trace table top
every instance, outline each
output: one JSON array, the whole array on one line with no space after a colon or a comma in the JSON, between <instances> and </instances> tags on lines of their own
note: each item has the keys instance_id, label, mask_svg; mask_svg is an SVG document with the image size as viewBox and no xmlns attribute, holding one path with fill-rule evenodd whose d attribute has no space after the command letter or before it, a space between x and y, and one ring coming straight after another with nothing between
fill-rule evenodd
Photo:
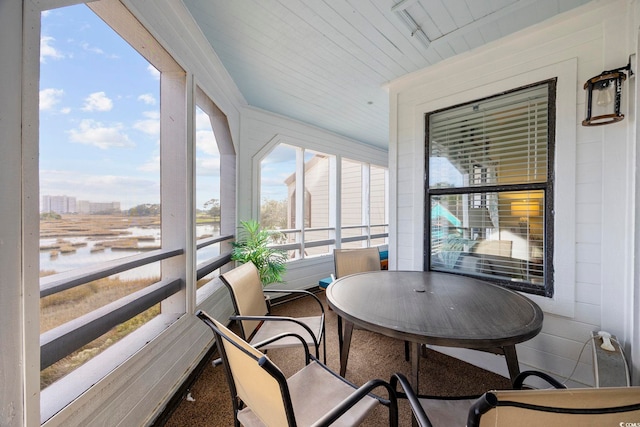
<instances>
[{"instance_id":1,"label":"table top","mask_svg":"<svg viewBox=\"0 0 640 427\"><path fill-rule=\"evenodd\" d=\"M453 347L480 348L501 347L525 341L537 335L542 328L543 314L539 306L519 293L489 283L463 276L442 273L415 271L378 271L350 275L336 280L327 288L326 295L328 304L338 315L360 327L392 337L415 342Z\"/></svg>"}]
</instances>

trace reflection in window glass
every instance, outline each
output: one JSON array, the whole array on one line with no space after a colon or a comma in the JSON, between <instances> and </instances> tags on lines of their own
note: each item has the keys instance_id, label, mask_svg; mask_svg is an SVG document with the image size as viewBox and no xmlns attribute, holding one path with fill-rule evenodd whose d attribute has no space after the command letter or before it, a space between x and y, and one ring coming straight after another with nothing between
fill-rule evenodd
<instances>
[{"instance_id":1,"label":"reflection in window glass","mask_svg":"<svg viewBox=\"0 0 640 427\"><path fill-rule=\"evenodd\" d=\"M486 277L497 278L517 282L541 283L543 278L543 246L544 224L543 217L544 195L543 191L526 191L528 192L474 193L467 195L452 195L432 196L431 201L431 250L432 268L436 270L471 273ZM482 196L491 201L487 207L474 207L468 203L474 196Z\"/></svg>"}]
</instances>

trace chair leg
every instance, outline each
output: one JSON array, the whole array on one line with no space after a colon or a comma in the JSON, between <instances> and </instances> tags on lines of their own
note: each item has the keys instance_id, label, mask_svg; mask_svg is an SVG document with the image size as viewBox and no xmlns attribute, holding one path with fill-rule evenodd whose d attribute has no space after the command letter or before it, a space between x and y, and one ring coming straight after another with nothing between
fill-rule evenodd
<instances>
[{"instance_id":1,"label":"chair leg","mask_svg":"<svg viewBox=\"0 0 640 427\"><path fill-rule=\"evenodd\" d=\"M410 359L410 351L409 342L405 340L404 345L405 357L405 361L409 361Z\"/></svg>"}]
</instances>

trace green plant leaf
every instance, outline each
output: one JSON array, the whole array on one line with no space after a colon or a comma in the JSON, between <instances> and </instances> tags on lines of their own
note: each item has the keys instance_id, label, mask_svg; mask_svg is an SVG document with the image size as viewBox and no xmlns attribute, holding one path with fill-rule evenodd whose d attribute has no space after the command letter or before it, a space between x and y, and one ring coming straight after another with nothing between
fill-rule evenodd
<instances>
[{"instance_id":1,"label":"green plant leaf","mask_svg":"<svg viewBox=\"0 0 640 427\"><path fill-rule=\"evenodd\" d=\"M286 263L288 258L286 252L269 246L271 242L272 233L266 230L263 230L258 222L254 220L240 221L241 227L236 241L232 243L232 260L244 263L251 261L258 269L263 286L278 282L282 282L282 277L286 271Z\"/></svg>"}]
</instances>

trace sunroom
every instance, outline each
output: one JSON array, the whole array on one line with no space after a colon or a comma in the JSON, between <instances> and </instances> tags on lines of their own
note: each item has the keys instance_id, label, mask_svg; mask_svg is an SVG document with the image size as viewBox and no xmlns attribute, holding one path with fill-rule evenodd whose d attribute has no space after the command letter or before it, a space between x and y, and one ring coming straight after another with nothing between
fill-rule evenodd
<instances>
[{"instance_id":1,"label":"sunroom","mask_svg":"<svg viewBox=\"0 0 640 427\"><path fill-rule=\"evenodd\" d=\"M598 373L590 352L582 350L597 330L612 333L624 351L632 385L640 382L640 279L635 256L638 246L637 60L640 6L636 0L375 1L306 3L285 1L103 0L82 3L72 0L25 0L0 3L0 200L0 272L1 363L0 426L148 425L157 420L214 344L209 330L193 315L200 308L223 320L233 314L233 304L218 275L234 266L228 254L241 222L252 218L279 234L276 243L289 254L284 284L291 289L317 290L319 281L333 274L333 249L377 247L387 251L389 270L434 271L479 278L516 291L535 302L545 314L541 333L516 347L521 370L533 369L570 379L571 387L598 386ZM461 348L431 347L437 351L508 378L503 357ZM615 118L598 127L582 123L610 107ZM593 76L620 74L615 84L586 84Z\"/></svg>"}]
</instances>

